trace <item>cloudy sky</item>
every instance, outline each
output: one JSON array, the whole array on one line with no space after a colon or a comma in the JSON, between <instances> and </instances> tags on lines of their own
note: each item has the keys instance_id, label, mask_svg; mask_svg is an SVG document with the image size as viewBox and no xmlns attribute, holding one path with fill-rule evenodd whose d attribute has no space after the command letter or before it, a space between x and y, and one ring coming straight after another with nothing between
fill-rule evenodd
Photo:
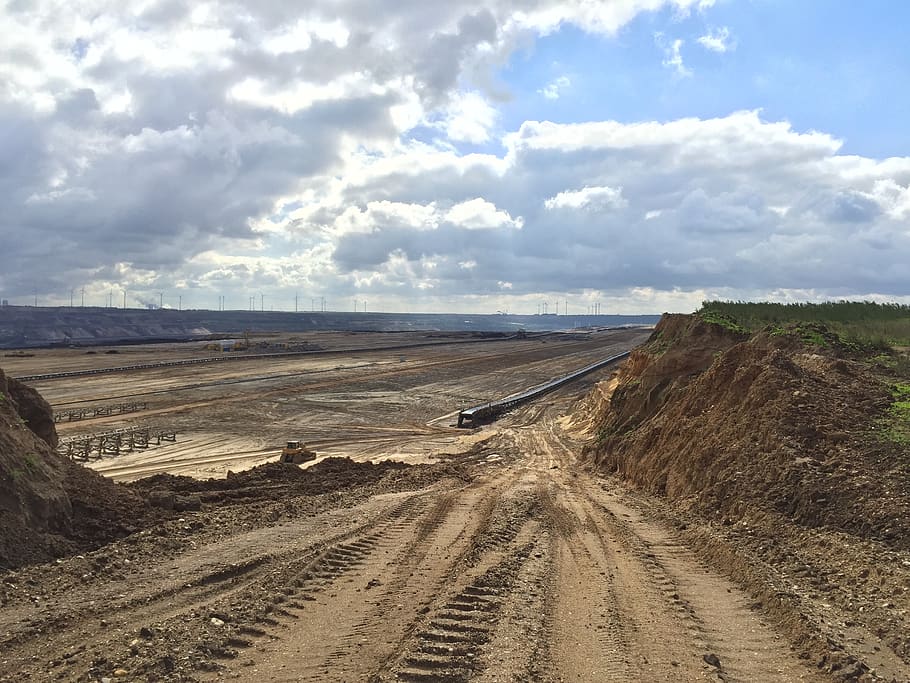
<instances>
[{"instance_id":1,"label":"cloudy sky","mask_svg":"<svg viewBox=\"0 0 910 683\"><path fill-rule=\"evenodd\" d=\"M178 0L0 0L0 296L16 304L70 304L103 305L149 303L200 308L261 306L282 310L307 309L324 296L330 309L534 313L543 300L580 314L598 301L602 312L639 313L693 310L703 298L806 300L859 297L909 301L910 267L910 53L905 46L910 4L884 0L476 0L247 0L186 2Z\"/></svg>"}]
</instances>

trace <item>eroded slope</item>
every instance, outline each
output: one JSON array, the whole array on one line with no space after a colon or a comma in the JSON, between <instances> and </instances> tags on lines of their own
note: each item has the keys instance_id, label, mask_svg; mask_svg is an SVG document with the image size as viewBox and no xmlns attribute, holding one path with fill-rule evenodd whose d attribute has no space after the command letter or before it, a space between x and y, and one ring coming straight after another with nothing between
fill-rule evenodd
<instances>
[{"instance_id":1,"label":"eroded slope","mask_svg":"<svg viewBox=\"0 0 910 683\"><path fill-rule=\"evenodd\" d=\"M650 491L676 499L692 498L704 510L740 517L754 507L779 514L806 526L831 526L907 549L910 538L910 479L905 448L875 436L876 424L892 401L887 382L865 364L830 347L807 347L796 337L765 332L746 338L690 316L668 316L645 346L636 351L620 375L618 386L598 425L598 441L588 452L589 458L602 467L622 474Z\"/></svg>"},{"instance_id":2,"label":"eroded slope","mask_svg":"<svg viewBox=\"0 0 910 683\"><path fill-rule=\"evenodd\" d=\"M694 542L752 588L756 603L772 610L797 642L815 641L829 668L855 678L888 656L910 659L907 616L910 605L910 463L906 446L888 435L887 425L898 380L853 350L842 347L822 329L813 330L811 341L798 331L768 329L748 337L691 316L665 316L646 345L635 352L618 376L614 393L591 396L588 407L595 437L583 456L588 463L618 474L645 491L666 497L690 524Z\"/></svg>"},{"instance_id":3,"label":"eroded slope","mask_svg":"<svg viewBox=\"0 0 910 683\"><path fill-rule=\"evenodd\" d=\"M128 533L154 513L140 496L58 455L53 448L57 441L51 409L38 393L13 379L6 377L0 370L0 569L7 569L98 546Z\"/></svg>"}]
</instances>

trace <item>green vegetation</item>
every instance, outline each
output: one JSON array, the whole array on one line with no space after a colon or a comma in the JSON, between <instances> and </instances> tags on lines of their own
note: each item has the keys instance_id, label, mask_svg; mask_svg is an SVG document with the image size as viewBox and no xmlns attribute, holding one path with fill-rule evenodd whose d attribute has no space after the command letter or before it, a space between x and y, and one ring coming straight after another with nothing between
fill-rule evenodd
<instances>
[{"instance_id":1,"label":"green vegetation","mask_svg":"<svg viewBox=\"0 0 910 683\"><path fill-rule=\"evenodd\" d=\"M753 332L770 328L771 332L781 334L798 333L805 343L826 347L833 343L858 350L889 350L895 346L910 346L910 306L895 304L881 304L873 302L828 302L817 304L806 303L788 304L740 302L705 301L696 313L705 321L716 323L738 332Z\"/></svg>"},{"instance_id":2,"label":"green vegetation","mask_svg":"<svg viewBox=\"0 0 910 683\"><path fill-rule=\"evenodd\" d=\"M749 333L750 330L739 323L735 316L731 316L730 314L715 308L707 308L707 304L716 302L703 302L703 306L697 313L704 321L719 325L731 331L742 334Z\"/></svg>"},{"instance_id":3,"label":"green vegetation","mask_svg":"<svg viewBox=\"0 0 910 683\"><path fill-rule=\"evenodd\" d=\"M910 444L910 384L900 383L891 386L891 391L894 402L889 406L887 416L877 421L880 437L906 446Z\"/></svg>"}]
</instances>

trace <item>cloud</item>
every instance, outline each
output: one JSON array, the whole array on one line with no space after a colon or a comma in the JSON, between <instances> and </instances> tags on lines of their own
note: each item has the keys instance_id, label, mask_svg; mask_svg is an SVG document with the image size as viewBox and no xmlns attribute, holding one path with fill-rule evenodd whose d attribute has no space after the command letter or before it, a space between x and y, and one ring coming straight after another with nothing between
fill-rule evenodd
<instances>
[{"instance_id":1,"label":"cloud","mask_svg":"<svg viewBox=\"0 0 910 683\"><path fill-rule=\"evenodd\" d=\"M522 217L513 218L507 211L498 210L494 204L481 198L475 198L455 205L446 214L445 219L454 225L471 230L483 230L501 228L521 229L524 221Z\"/></svg>"},{"instance_id":2,"label":"cloud","mask_svg":"<svg viewBox=\"0 0 910 683\"><path fill-rule=\"evenodd\" d=\"M433 261L433 289L480 296L501 290L501 282L511 283L510 295L521 299L542 291L618 297L636 291L654 291L653 301L685 301L687 296L754 296L812 290L817 296L873 293L902 296L899 274L910 251L910 237L903 220L910 177L910 159L873 160L839 155L840 141L822 132L797 132L786 122L764 122L757 112L738 112L725 117L631 124L608 121L579 124L528 122L505 138L506 156L473 155L470 163L444 150L421 149L413 164L405 163L415 151L399 149L400 159L384 168L366 167L352 173L340 195L352 198L376 193L440 207L455 200L434 231L412 230L370 235L369 244L343 236L334 257L338 271L365 271L395 254L424 274L426 259ZM455 231L484 226L467 240ZM506 229L520 219L522 230Z\"/></svg>"},{"instance_id":3,"label":"cloud","mask_svg":"<svg viewBox=\"0 0 910 683\"><path fill-rule=\"evenodd\" d=\"M564 191L544 201L544 206L548 209L556 209L565 208L572 209L605 210L611 208L624 208L628 203L622 198L622 188L600 187L590 187L586 186L580 190L574 191Z\"/></svg>"},{"instance_id":4,"label":"cloud","mask_svg":"<svg viewBox=\"0 0 910 683\"><path fill-rule=\"evenodd\" d=\"M708 12L707 0L512 0L384 3L377 0L301 3L132 1L79 0L69 3L6 3L0 14L0 183L0 291L20 303L37 289L43 302L68 302L70 289L85 286L87 303L103 304L112 288L150 299L163 290L186 306L213 306L220 292L243 309L252 293L265 292L277 307L299 293L370 296L371 308L413 305L418 296L430 308L490 299L495 309L549 291L645 306L677 305L736 283L737 291L898 293L908 255L906 222L910 214L910 162L902 158L878 160L840 154L840 141L823 132L797 132L786 121L764 122L756 112L663 121L559 123L516 118L495 86L495 74L537 39L568 27L610 37L645 12ZM681 75L690 73L683 61L684 42L659 37L666 67ZM540 89L545 98L561 96L572 83L563 75ZM706 34L732 47L724 28Z\"/></svg>"},{"instance_id":5,"label":"cloud","mask_svg":"<svg viewBox=\"0 0 910 683\"><path fill-rule=\"evenodd\" d=\"M507 26L533 30L540 34L548 34L556 30L563 24L574 24L589 32L607 35L613 35L644 11L656 11L665 7L671 8L675 13L684 16L694 8L700 11L706 10L714 4L714 0L618 0L611 2L592 2L588 0L564 0L560 2L517 3L521 8L513 13Z\"/></svg>"},{"instance_id":6,"label":"cloud","mask_svg":"<svg viewBox=\"0 0 910 683\"><path fill-rule=\"evenodd\" d=\"M708 33L698 38L697 41L701 46L710 51L721 53L734 50L736 46L735 42L731 40L730 30L726 27L722 27L718 29L716 28L709 29Z\"/></svg>"},{"instance_id":7,"label":"cloud","mask_svg":"<svg viewBox=\"0 0 910 683\"><path fill-rule=\"evenodd\" d=\"M549 83L537 91L540 94L545 98L549 100L554 100L559 99L563 91L571 85L571 80L565 76L560 76Z\"/></svg>"},{"instance_id":8,"label":"cloud","mask_svg":"<svg viewBox=\"0 0 910 683\"><path fill-rule=\"evenodd\" d=\"M486 142L491 139L491 133L496 123L498 116L497 110L487 102L483 96L475 91L457 95L446 109L438 127L444 130L447 138L452 141L478 144Z\"/></svg>"},{"instance_id":9,"label":"cloud","mask_svg":"<svg viewBox=\"0 0 910 683\"><path fill-rule=\"evenodd\" d=\"M681 49L685 42L683 39L674 39L668 43L662 33L659 32L655 34L655 43L660 47L664 54L662 62L663 66L674 70L677 75L681 77L691 77L694 73L684 65Z\"/></svg>"}]
</instances>

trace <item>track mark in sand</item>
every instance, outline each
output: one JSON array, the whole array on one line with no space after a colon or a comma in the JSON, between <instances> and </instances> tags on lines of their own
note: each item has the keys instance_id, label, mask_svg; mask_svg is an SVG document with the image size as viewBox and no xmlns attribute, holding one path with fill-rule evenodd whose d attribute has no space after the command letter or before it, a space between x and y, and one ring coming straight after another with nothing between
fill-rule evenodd
<instances>
[{"instance_id":1,"label":"track mark in sand","mask_svg":"<svg viewBox=\"0 0 910 683\"><path fill-rule=\"evenodd\" d=\"M672 607L697 649L695 653L707 663L706 670L724 681L787 683L794 681L822 681L827 679L795 656L790 645L750 609L748 597L726 579L712 572L699 562L693 552L673 537L669 531L647 520L636 510L623 504L616 496L606 495L598 498L597 507L622 544L646 571L652 584Z\"/></svg>"},{"instance_id":2,"label":"track mark in sand","mask_svg":"<svg viewBox=\"0 0 910 683\"><path fill-rule=\"evenodd\" d=\"M423 617L437 601L439 595L445 595L460 579L478 538L482 536L500 496L500 487L508 478L508 474L500 473L482 487L469 486L443 494L417 522L409 542L403 545L387 566L389 570L377 575L377 586L370 592L376 599L367 610L362 609L357 621L347 631L341 632L335 647L317 668L324 675L315 677L324 680L326 670L340 680L366 680L385 668L384 662L396 661L422 623Z\"/></svg>"},{"instance_id":3,"label":"track mark in sand","mask_svg":"<svg viewBox=\"0 0 910 683\"><path fill-rule=\"evenodd\" d=\"M451 567L461 555L468 541L465 535L465 528L475 528L479 522L475 496L461 491L443 494L416 526L411 541L405 545L391 562L389 573L376 580L377 598L372 607L351 629L340 638L336 647L325 659L321 666L347 680L359 680L365 678L376 667L369 665L370 661L382 661L390 656L413 622L412 612L431 603L436 594L448 583Z\"/></svg>"},{"instance_id":4,"label":"track mark in sand","mask_svg":"<svg viewBox=\"0 0 910 683\"><path fill-rule=\"evenodd\" d=\"M364 680L395 652L415 621L415 616L451 583L451 571L464 555L482 519L483 501L496 494L488 489L465 488L443 494L428 507L414 505L405 510L382 531L378 527L362 538L329 548L282 591L275 604L265 605L257 616L267 636L255 642L258 675L274 681Z\"/></svg>"},{"instance_id":5,"label":"track mark in sand","mask_svg":"<svg viewBox=\"0 0 910 683\"><path fill-rule=\"evenodd\" d=\"M485 645L490 641L504 604L522 566L536 545L529 542L512 552L430 613L405 652L392 667L392 677L375 676L373 681L392 680L422 682L468 681L485 667L483 659Z\"/></svg>"},{"instance_id":6,"label":"track mark in sand","mask_svg":"<svg viewBox=\"0 0 910 683\"><path fill-rule=\"evenodd\" d=\"M413 519L419 514L424 501L422 496L414 495L379 516L377 521L332 542L304 560L286 563L269 571L266 576L244 590L243 595L256 597L251 605L233 611L230 616L231 625L222 637L214 637L199 645L211 660L232 660L238 656L237 650L251 648L268 649L268 644L281 640L288 624L297 623L330 605L337 586L359 572L382 550L396 547L401 541L401 533L413 524ZM246 573L250 570L244 565L236 570L228 569L205 576L201 583L221 582L232 578L231 573ZM215 615L228 614L231 610L213 610L213 602L205 607ZM220 671L223 665L213 665L205 670ZM237 591L232 591L234 604L240 596Z\"/></svg>"},{"instance_id":7,"label":"track mark in sand","mask_svg":"<svg viewBox=\"0 0 910 683\"><path fill-rule=\"evenodd\" d=\"M554 535L543 519L543 525L535 535L536 544L518 572L507 599L500 609L496 627L484 649L483 663L486 668L474 679L479 683L490 683L506 681L541 681L554 680L549 674L548 658L549 652L548 642L552 633L553 588L556 571L554 563Z\"/></svg>"},{"instance_id":8,"label":"track mark in sand","mask_svg":"<svg viewBox=\"0 0 910 683\"><path fill-rule=\"evenodd\" d=\"M557 531L555 562L559 578L553 599L552 636L548 653L553 677L562 680L589 681L628 681L637 679L635 657L630 642L636 627L620 611L614 576L615 558L572 494L560 491L557 497L546 495L544 504ZM564 501L568 507L564 507L558 500Z\"/></svg>"},{"instance_id":9,"label":"track mark in sand","mask_svg":"<svg viewBox=\"0 0 910 683\"><path fill-rule=\"evenodd\" d=\"M498 499L486 518L486 522L475 535L476 540L466 559L470 565L477 562L487 553L494 549L505 547L515 539L529 520L536 516L539 507L539 503L535 495L530 492L522 492L515 496Z\"/></svg>"}]
</instances>

